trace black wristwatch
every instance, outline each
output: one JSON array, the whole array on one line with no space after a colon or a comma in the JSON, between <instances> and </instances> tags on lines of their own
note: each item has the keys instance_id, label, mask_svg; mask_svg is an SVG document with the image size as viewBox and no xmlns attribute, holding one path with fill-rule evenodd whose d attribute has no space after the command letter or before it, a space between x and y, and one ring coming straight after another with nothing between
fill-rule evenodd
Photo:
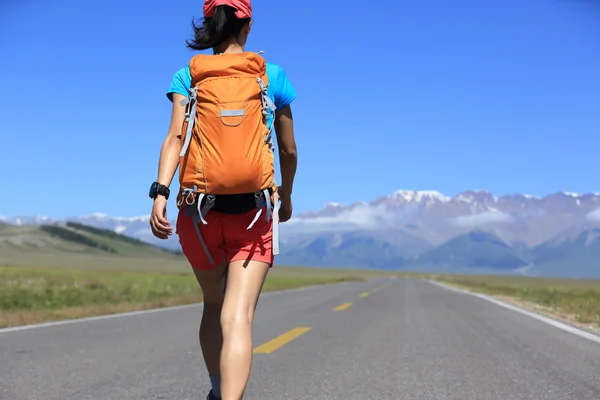
<instances>
[{"instance_id":1,"label":"black wristwatch","mask_svg":"<svg viewBox=\"0 0 600 400\"><path fill-rule=\"evenodd\" d=\"M149 197L153 199L154 199L159 195L163 195L168 200L170 193L170 191L168 187L157 182L153 182L150 188L149 193Z\"/></svg>"}]
</instances>

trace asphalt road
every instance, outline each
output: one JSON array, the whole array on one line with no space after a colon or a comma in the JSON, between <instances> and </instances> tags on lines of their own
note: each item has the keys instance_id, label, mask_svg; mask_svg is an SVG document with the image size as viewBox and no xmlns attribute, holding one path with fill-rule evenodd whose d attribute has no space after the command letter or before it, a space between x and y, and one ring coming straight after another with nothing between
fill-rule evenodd
<instances>
[{"instance_id":1,"label":"asphalt road","mask_svg":"<svg viewBox=\"0 0 600 400\"><path fill-rule=\"evenodd\" d=\"M391 280L343 284L265 295L258 306L254 334L255 351L254 362L246 399L300 400L305 399L380 399L401 400L470 399L600 400L600 344L474 296L445 289L427 282L407 280ZM209 387L196 336L202 306L192 306L118 318L110 318L0 333L0 399L13 400L143 400L161 399L186 400L203 400Z\"/></svg>"}]
</instances>

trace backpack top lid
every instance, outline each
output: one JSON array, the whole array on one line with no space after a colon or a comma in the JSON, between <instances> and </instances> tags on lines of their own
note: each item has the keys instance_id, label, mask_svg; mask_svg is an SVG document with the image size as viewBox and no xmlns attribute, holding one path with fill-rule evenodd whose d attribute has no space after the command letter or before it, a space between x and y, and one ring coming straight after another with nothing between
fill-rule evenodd
<instances>
[{"instance_id":1,"label":"backpack top lid","mask_svg":"<svg viewBox=\"0 0 600 400\"><path fill-rule=\"evenodd\" d=\"M250 75L256 77L261 77L266 83L266 61L262 56L254 52L244 52L242 53L224 53L216 55L198 54L192 57L190 61L190 72L192 79L192 86L196 86L201 81L208 78L225 77L235 75Z\"/></svg>"}]
</instances>

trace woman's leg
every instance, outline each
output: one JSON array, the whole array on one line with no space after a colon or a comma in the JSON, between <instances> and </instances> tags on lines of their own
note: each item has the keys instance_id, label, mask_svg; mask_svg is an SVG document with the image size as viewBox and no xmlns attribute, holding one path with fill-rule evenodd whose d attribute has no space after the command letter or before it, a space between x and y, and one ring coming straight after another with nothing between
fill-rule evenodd
<instances>
[{"instance_id":1,"label":"woman's leg","mask_svg":"<svg viewBox=\"0 0 600 400\"><path fill-rule=\"evenodd\" d=\"M211 256L218 263L214 266L208 258L207 254L202 247L192 218L188 208L179 211L176 229L182 249L191 266L202 291L204 303L201 323L199 329L199 339L204 361L208 371L214 395L218 398L220 394L220 354L222 343L222 337L220 321L220 314L224 299L223 289L226 255L222 248L222 221L224 216L215 212L208 213L205 219L209 222L207 226L198 226L202 232L202 236Z\"/></svg>"},{"instance_id":2,"label":"woman's leg","mask_svg":"<svg viewBox=\"0 0 600 400\"><path fill-rule=\"evenodd\" d=\"M220 398L220 356L222 344L222 333L220 320L224 297L223 292L225 262L212 270L203 270L193 269L194 273L203 293L203 312L199 330L199 339L204 361L208 371L212 386L213 394Z\"/></svg>"},{"instance_id":3,"label":"woman's leg","mask_svg":"<svg viewBox=\"0 0 600 400\"><path fill-rule=\"evenodd\" d=\"M221 323L223 334L223 343L220 360L221 382L221 396L223 400L241 400L249 378L252 359L252 328L254 313L264 281L269 270L270 264L257 261L232 261L228 267L227 288L221 313Z\"/></svg>"}]
</instances>

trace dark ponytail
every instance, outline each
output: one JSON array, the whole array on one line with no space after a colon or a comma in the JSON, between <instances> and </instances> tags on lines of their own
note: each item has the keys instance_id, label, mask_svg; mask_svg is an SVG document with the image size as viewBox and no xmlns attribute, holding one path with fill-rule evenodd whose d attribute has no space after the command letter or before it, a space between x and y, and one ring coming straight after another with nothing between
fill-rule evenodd
<instances>
[{"instance_id":1,"label":"dark ponytail","mask_svg":"<svg viewBox=\"0 0 600 400\"><path fill-rule=\"evenodd\" d=\"M198 26L192 21L194 33L194 39L192 42L186 41L188 47L194 50L203 50L216 47L223 42L232 37L237 37L243 28L251 19L238 19L235 15L236 9L226 5L216 6L213 17L205 18L201 26Z\"/></svg>"}]
</instances>

